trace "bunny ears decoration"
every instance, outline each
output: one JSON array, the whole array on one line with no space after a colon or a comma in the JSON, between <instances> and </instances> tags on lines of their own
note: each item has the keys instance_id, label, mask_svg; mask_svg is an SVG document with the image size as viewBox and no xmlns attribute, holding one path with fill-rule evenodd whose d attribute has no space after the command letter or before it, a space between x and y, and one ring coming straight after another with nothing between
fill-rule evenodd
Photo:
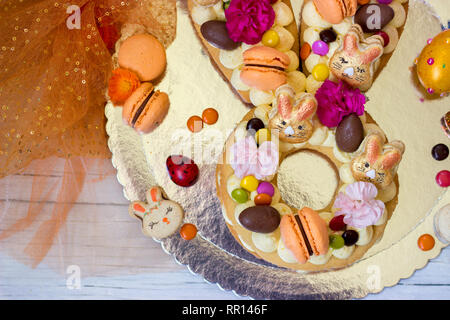
<instances>
[{"instance_id":1,"label":"bunny ears decoration","mask_svg":"<svg viewBox=\"0 0 450 320\"><path fill-rule=\"evenodd\" d=\"M396 174L397 168L402 158L405 148L404 144L400 141L393 141L387 144L384 144L384 139L379 133L373 133L366 136L364 147L361 155L357 157L352 161L351 166L352 174L356 180L369 182L375 184L380 189L384 189L392 183Z\"/></svg>"},{"instance_id":2,"label":"bunny ears decoration","mask_svg":"<svg viewBox=\"0 0 450 320\"><path fill-rule=\"evenodd\" d=\"M312 94L304 94L296 100L294 90L288 85L283 85L276 90L277 107L272 109L276 112L271 115L269 125L270 129L279 131L280 140L290 143L299 143L307 141L311 136L313 132L313 125L310 120L316 112L317 108L317 101Z\"/></svg>"},{"instance_id":3,"label":"bunny ears decoration","mask_svg":"<svg viewBox=\"0 0 450 320\"><path fill-rule=\"evenodd\" d=\"M329 62L329 66L332 73L335 77L344 81L353 87L358 88L362 91L367 91L370 87L373 81L375 65L383 53L383 47L384 41L382 37L378 35L373 35L364 40L364 35L361 27L357 24L353 24L346 35L344 36L344 40L340 48L336 50Z\"/></svg>"},{"instance_id":4,"label":"bunny ears decoration","mask_svg":"<svg viewBox=\"0 0 450 320\"><path fill-rule=\"evenodd\" d=\"M169 236L176 232L182 223L184 214L182 208L177 203L163 198L161 190L159 187L151 187L146 193L147 203L139 201L132 202L129 207L129 214L132 216L142 221L142 230L144 234L150 237L161 239Z\"/></svg>"}]
</instances>

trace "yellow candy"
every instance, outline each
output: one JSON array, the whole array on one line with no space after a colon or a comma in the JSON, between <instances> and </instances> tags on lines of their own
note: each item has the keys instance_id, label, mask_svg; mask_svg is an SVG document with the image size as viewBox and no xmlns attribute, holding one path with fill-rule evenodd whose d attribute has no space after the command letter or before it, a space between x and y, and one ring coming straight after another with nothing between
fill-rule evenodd
<instances>
[{"instance_id":1,"label":"yellow candy","mask_svg":"<svg viewBox=\"0 0 450 320\"><path fill-rule=\"evenodd\" d=\"M312 74L315 80L318 81L324 81L328 78L329 74L329 69L326 64L320 63L313 67Z\"/></svg>"},{"instance_id":2,"label":"yellow candy","mask_svg":"<svg viewBox=\"0 0 450 320\"><path fill-rule=\"evenodd\" d=\"M250 192L256 191L259 184L259 181L253 176L245 176L241 181L241 182L240 186L244 189Z\"/></svg>"},{"instance_id":3,"label":"yellow candy","mask_svg":"<svg viewBox=\"0 0 450 320\"><path fill-rule=\"evenodd\" d=\"M255 139L258 145L261 145L263 142L272 140L271 139L271 134L269 130L270 129L265 128L261 129L256 132Z\"/></svg>"},{"instance_id":4,"label":"yellow candy","mask_svg":"<svg viewBox=\"0 0 450 320\"><path fill-rule=\"evenodd\" d=\"M430 94L440 94L450 92L450 30L447 30L440 33L432 39L431 43L426 46L421 53L417 61L417 74L421 83Z\"/></svg>"},{"instance_id":5,"label":"yellow candy","mask_svg":"<svg viewBox=\"0 0 450 320\"><path fill-rule=\"evenodd\" d=\"M277 32L273 30L269 30L265 32L262 38L262 44L268 47L275 47L279 44L280 38Z\"/></svg>"}]
</instances>

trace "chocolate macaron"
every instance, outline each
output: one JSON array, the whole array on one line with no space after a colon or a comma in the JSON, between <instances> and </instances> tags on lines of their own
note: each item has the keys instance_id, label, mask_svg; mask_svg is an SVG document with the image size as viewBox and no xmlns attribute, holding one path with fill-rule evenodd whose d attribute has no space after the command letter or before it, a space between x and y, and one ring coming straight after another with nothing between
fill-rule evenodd
<instances>
[{"instance_id":1,"label":"chocolate macaron","mask_svg":"<svg viewBox=\"0 0 450 320\"><path fill-rule=\"evenodd\" d=\"M311 255L322 255L328 253L329 241L327 226L324 220L313 210L307 207L305 207L297 212L299 214L292 214L284 215L281 220L280 225L281 236L285 247L291 251L300 264L305 264Z\"/></svg>"},{"instance_id":2,"label":"chocolate macaron","mask_svg":"<svg viewBox=\"0 0 450 320\"><path fill-rule=\"evenodd\" d=\"M284 53L270 47L262 46L256 46L247 50L243 53L244 63L240 76L243 83L244 83L250 87L265 91L274 90L287 82L287 76L285 70L290 65L290 58Z\"/></svg>"},{"instance_id":3,"label":"chocolate macaron","mask_svg":"<svg viewBox=\"0 0 450 320\"><path fill-rule=\"evenodd\" d=\"M126 101L124 104L122 114L125 123L142 133L148 133L152 131L162 122L168 111L170 102L167 94L159 91L155 91L153 86L150 82L145 82L137 89L133 93Z\"/></svg>"}]
</instances>

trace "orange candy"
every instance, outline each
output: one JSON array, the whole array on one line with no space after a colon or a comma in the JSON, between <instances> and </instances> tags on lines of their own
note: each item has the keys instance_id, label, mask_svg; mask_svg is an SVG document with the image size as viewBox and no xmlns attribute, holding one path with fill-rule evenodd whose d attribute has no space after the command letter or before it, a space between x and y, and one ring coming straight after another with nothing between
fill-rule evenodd
<instances>
[{"instance_id":1,"label":"orange candy","mask_svg":"<svg viewBox=\"0 0 450 320\"><path fill-rule=\"evenodd\" d=\"M434 247L435 243L434 237L429 234L424 234L420 236L418 240L418 245L421 250L426 251L430 250Z\"/></svg>"},{"instance_id":2,"label":"orange candy","mask_svg":"<svg viewBox=\"0 0 450 320\"><path fill-rule=\"evenodd\" d=\"M125 69L119 68L112 71L112 75L109 80L108 87L108 94L112 102L117 105L122 105L133 92L139 87L140 83L139 79L135 73Z\"/></svg>"},{"instance_id":3,"label":"orange candy","mask_svg":"<svg viewBox=\"0 0 450 320\"><path fill-rule=\"evenodd\" d=\"M195 225L188 223L187 223L183 225L180 230L180 235L183 239L187 240L191 240L194 239L197 233L197 229Z\"/></svg>"},{"instance_id":4,"label":"orange candy","mask_svg":"<svg viewBox=\"0 0 450 320\"><path fill-rule=\"evenodd\" d=\"M302 60L306 60L310 54L311 52L311 47L306 41L302 46L300 52L300 56Z\"/></svg>"},{"instance_id":5,"label":"orange candy","mask_svg":"<svg viewBox=\"0 0 450 320\"><path fill-rule=\"evenodd\" d=\"M357 0L357 3L360 5L364 5L370 2L370 0Z\"/></svg>"},{"instance_id":6,"label":"orange candy","mask_svg":"<svg viewBox=\"0 0 450 320\"><path fill-rule=\"evenodd\" d=\"M219 115L217 111L213 108L208 108L203 111L202 116L203 122L209 125L215 124L217 122Z\"/></svg>"},{"instance_id":7,"label":"orange candy","mask_svg":"<svg viewBox=\"0 0 450 320\"><path fill-rule=\"evenodd\" d=\"M262 193L255 196L254 201L255 205L270 205L272 201L272 197L269 195Z\"/></svg>"},{"instance_id":8,"label":"orange candy","mask_svg":"<svg viewBox=\"0 0 450 320\"><path fill-rule=\"evenodd\" d=\"M189 118L187 122L187 126L190 131L194 133L201 131L203 127L203 121L200 117L196 116L193 116Z\"/></svg>"}]
</instances>

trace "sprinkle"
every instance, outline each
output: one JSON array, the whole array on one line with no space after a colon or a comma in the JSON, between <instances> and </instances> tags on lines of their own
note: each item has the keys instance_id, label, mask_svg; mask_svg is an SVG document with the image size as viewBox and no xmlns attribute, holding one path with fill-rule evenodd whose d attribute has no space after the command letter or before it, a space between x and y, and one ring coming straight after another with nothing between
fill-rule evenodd
<instances>
[{"instance_id":1,"label":"sprinkle","mask_svg":"<svg viewBox=\"0 0 450 320\"><path fill-rule=\"evenodd\" d=\"M434 89L430 88L428 88L427 91L429 94L433 94L434 93Z\"/></svg>"},{"instance_id":2,"label":"sprinkle","mask_svg":"<svg viewBox=\"0 0 450 320\"><path fill-rule=\"evenodd\" d=\"M427 44L431 44L431 43L433 39L431 38L430 38L427 40Z\"/></svg>"},{"instance_id":3,"label":"sprinkle","mask_svg":"<svg viewBox=\"0 0 450 320\"><path fill-rule=\"evenodd\" d=\"M429 58L427 61L428 64L431 65L434 63L434 59L433 58Z\"/></svg>"}]
</instances>

